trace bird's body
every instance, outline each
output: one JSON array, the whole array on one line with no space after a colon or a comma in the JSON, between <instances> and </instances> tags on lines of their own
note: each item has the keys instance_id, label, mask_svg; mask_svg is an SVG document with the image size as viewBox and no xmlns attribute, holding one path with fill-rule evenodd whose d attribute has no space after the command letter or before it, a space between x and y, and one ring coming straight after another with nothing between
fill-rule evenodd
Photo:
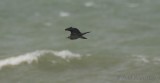
<instances>
[{"instance_id":1,"label":"bird's body","mask_svg":"<svg viewBox=\"0 0 160 83\"><path fill-rule=\"evenodd\" d=\"M70 31L71 33L69 37L68 38L72 40L79 39L77 38L88 39L82 35L84 35L88 33L91 33L89 32L81 33L79 30L79 29L71 27L65 29L66 31Z\"/></svg>"}]
</instances>

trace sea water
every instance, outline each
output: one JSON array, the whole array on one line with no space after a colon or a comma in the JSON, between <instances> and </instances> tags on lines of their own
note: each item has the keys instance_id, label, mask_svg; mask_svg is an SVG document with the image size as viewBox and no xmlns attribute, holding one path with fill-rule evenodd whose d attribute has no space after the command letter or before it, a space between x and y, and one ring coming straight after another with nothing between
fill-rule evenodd
<instances>
[{"instance_id":1,"label":"sea water","mask_svg":"<svg viewBox=\"0 0 160 83\"><path fill-rule=\"evenodd\" d=\"M160 33L160 13L159 8L160 0L0 0L0 83L136 83L158 83L160 80ZM91 33L86 34L85 37L89 39L83 40L85 39L69 40L67 37L71 34L64 29L72 26L80 29L81 32L85 32L90 31Z\"/></svg>"}]
</instances>

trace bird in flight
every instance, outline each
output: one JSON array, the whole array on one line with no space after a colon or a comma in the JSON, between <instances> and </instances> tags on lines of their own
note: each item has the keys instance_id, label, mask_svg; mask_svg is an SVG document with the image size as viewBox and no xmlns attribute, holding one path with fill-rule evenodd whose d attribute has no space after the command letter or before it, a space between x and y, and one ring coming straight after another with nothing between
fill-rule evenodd
<instances>
[{"instance_id":1,"label":"bird in flight","mask_svg":"<svg viewBox=\"0 0 160 83\"><path fill-rule=\"evenodd\" d=\"M70 33L70 36L66 37L72 40L78 39L79 38L84 39L88 39L82 35L84 35L88 33L89 33L91 32L87 32L81 33L79 29L71 27L67 28L66 27L65 31L70 31L71 35Z\"/></svg>"}]
</instances>

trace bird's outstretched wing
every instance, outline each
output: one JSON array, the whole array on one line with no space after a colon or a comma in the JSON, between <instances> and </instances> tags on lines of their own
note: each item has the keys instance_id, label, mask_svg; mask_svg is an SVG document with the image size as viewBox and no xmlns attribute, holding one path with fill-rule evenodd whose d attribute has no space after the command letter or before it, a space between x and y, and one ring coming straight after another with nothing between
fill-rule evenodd
<instances>
[{"instance_id":1,"label":"bird's outstretched wing","mask_svg":"<svg viewBox=\"0 0 160 83\"><path fill-rule=\"evenodd\" d=\"M66 31L70 31L71 33L71 35L81 35L82 34L79 30L79 29L71 27L65 29Z\"/></svg>"},{"instance_id":2,"label":"bird's outstretched wing","mask_svg":"<svg viewBox=\"0 0 160 83\"><path fill-rule=\"evenodd\" d=\"M74 28L73 29L71 32L71 34L80 34L82 33L78 30L80 29Z\"/></svg>"}]
</instances>

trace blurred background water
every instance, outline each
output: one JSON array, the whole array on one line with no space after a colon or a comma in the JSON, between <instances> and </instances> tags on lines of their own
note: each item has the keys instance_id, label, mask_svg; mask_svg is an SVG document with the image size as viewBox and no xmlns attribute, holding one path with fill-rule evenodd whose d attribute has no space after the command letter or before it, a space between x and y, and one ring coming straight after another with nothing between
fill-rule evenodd
<instances>
[{"instance_id":1,"label":"blurred background water","mask_svg":"<svg viewBox=\"0 0 160 83\"><path fill-rule=\"evenodd\" d=\"M160 4L160 0L0 0L0 83L129 83L158 83L160 79L160 73L159 69L160 59L159 52L160 46ZM66 38L70 33L65 31L64 29L70 27L70 26L78 28L83 32L90 31L92 32L84 36L88 38L87 40L80 39L72 41Z\"/></svg>"}]
</instances>

